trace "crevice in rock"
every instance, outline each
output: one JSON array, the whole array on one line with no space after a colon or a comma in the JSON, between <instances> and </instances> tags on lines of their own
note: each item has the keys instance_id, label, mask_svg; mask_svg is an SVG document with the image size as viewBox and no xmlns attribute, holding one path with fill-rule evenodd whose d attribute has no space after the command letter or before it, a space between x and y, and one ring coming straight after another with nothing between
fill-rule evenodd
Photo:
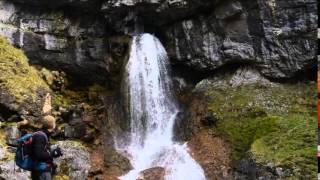
<instances>
[{"instance_id":1,"label":"crevice in rock","mask_svg":"<svg viewBox=\"0 0 320 180\"><path fill-rule=\"evenodd\" d=\"M295 73L295 75L289 78L278 78L266 77L270 80L274 82L283 83L293 83L304 82L308 82L312 81L315 82L317 81L317 77L318 67L316 61L317 60L313 60L316 62L312 64L314 65L314 66L301 70ZM313 61L312 59L311 61Z\"/></svg>"},{"instance_id":2,"label":"crevice in rock","mask_svg":"<svg viewBox=\"0 0 320 180\"><path fill-rule=\"evenodd\" d=\"M194 85L201 81L202 80L208 78L213 77L218 74L232 74L238 69L241 67L248 66L254 67L255 65L254 63L250 62L233 62L231 63L227 63L220 67L215 70L209 71L199 71L192 68L191 67L180 64L174 64L172 68L174 73L174 76L177 76L182 77L190 83L194 84Z\"/></svg>"},{"instance_id":3,"label":"crevice in rock","mask_svg":"<svg viewBox=\"0 0 320 180\"><path fill-rule=\"evenodd\" d=\"M19 113L10 109L6 106L2 104L0 104L0 121L19 121L21 119Z\"/></svg>"}]
</instances>

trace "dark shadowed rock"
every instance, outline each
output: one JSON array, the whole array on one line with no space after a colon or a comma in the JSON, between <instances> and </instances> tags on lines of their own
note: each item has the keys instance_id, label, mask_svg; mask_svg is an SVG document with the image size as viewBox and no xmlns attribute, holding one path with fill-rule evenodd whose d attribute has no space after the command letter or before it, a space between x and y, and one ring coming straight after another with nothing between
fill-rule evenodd
<instances>
[{"instance_id":1,"label":"dark shadowed rock","mask_svg":"<svg viewBox=\"0 0 320 180\"><path fill-rule=\"evenodd\" d=\"M205 126L212 126L216 125L216 124L218 120L212 113L206 113L206 115L201 119L201 123Z\"/></svg>"},{"instance_id":2,"label":"dark shadowed rock","mask_svg":"<svg viewBox=\"0 0 320 180\"><path fill-rule=\"evenodd\" d=\"M174 139L177 141L188 141L191 137L193 132L192 127L192 122L188 115L184 112L179 112L176 117L174 125L174 135L175 133Z\"/></svg>"}]
</instances>

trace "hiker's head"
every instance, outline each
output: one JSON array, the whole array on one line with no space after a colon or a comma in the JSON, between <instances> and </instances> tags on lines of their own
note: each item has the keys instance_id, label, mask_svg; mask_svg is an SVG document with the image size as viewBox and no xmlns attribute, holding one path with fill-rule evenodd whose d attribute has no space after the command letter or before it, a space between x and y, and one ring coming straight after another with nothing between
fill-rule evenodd
<instances>
[{"instance_id":1,"label":"hiker's head","mask_svg":"<svg viewBox=\"0 0 320 180\"><path fill-rule=\"evenodd\" d=\"M42 128L46 129L50 132L53 132L56 126L56 120L53 116L49 115L47 115L43 117L42 120Z\"/></svg>"}]
</instances>

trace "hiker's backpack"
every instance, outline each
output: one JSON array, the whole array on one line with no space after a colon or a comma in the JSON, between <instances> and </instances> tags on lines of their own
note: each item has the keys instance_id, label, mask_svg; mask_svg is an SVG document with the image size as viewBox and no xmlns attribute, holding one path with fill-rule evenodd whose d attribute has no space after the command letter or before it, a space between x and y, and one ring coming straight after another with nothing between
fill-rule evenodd
<instances>
[{"instance_id":1,"label":"hiker's backpack","mask_svg":"<svg viewBox=\"0 0 320 180\"><path fill-rule=\"evenodd\" d=\"M15 161L16 165L22 169L30 171L34 169L39 170L45 170L47 166L47 164L45 163L34 162L34 161L31 156L32 152L32 150L33 136L37 134L44 136L46 138L46 142L48 142L48 138L46 134L45 133L41 131L38 131L32 134L26 134L21 137L18 139L17 140L18 145L15 156Z\"/></svg>"}]
</instances>

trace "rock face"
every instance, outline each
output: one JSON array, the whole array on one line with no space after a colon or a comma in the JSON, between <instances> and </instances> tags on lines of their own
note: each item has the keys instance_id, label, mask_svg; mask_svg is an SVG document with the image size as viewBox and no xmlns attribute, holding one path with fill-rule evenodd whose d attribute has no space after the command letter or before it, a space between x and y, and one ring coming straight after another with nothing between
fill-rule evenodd
<instances>
[{"instance_id":1,"label":"rock face","mask_svg":"<svg viewBox=\"0 0 320 180\"><path fill-rule=\"evenodd\" d=\"M317 1L313 0L300 1L296 0L288 2L284 0L243 0L221 1L169 0L161 1L155 0L131 1L123 0L101 1L76 1L64 0L54 4L49 1L40 1L16 0L11 2L1 1L0 33L10 39L13 44L24 49L33 64L38 64L55 69L65 70L68 74L79 75L88 80L103 81L109 75L108 70L105 69L109 62L124 61L111 58L113 46L109 39L116 34L131 34L145 32L156 33L165 45L173 63L188 67L200 72L211 72L230 64L250 64L256 67L266 76L274 78L289 78L315 66L317 18ZM127 52L121 51L122 56ZM85 19L81 14L86 14ZM52 8L47 10L46 6Z\"/></svg>"},{"instance_id":2,"label":"rock face","mask_svg":"<svg viewBox=\"0 0 320 180\"><path fill-rule=\"evenodd\" d=\"M293 1L289 2L280 0L272 1L256 0L258 1L249 0L251 1L231 1L225 2L213 9L213 13L207 15L203 15L176 23L166 29L166 36L167 48L175 62L186 65L200 71L211 71L228 64L251 64L257 66L264 75L274 78L283 78L292 77L297 73L316 65L315 60L316 44L315 40L316 32L316 1L312 0L302 2L300 1Z\"/></svg>"},{"instance_id":3,"label":"rock face","mask_svg":"<svg viewBox=\"0 0 320 180\"><path fill-rule=\"evenodd\" d=\"M6 36L14 45L23 49L30 60L30 63L53 69L62 70L75 77L80 74L84 80L90 80L94 79L97 81L106 79L107 75L104 60L108 52L108 46L105 26L99 15L91 14L87 16L75 15L66 15L67 11L57 10L48 10L44 8L38 2L38 7L28 6L24 4L13 4L10 2L2 1L0 4L0 12L1 16L0 23L0 35Z\"/></svg>"}]
</instances>

